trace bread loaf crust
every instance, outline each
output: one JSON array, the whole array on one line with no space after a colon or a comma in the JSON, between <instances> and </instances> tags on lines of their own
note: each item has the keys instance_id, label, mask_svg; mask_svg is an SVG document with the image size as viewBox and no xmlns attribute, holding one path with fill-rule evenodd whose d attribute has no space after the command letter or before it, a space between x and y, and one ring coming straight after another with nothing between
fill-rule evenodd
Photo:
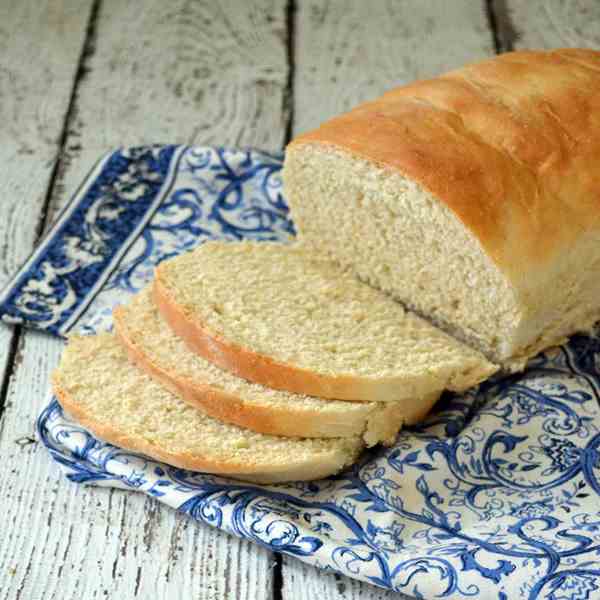
<instances>
[{"instance_id":1,"label":"bread loaf crust","mask_svg":"<svg viewBox=\"0 0 600 600\"><path fill-rule=\"evenodd\" d=\"M365 403L362 413L348 412L334 420L331 416L317 410L309 410L305 407L297 409L292 402L283 407L263 406L246 402L240 397L194 379L170 372L161 365L153 361L136 342L135 337L128 326L125 308L119 307L113 312L116 335L134 364L168 389L189 403L200 408L214 418L265 434L294 437L354 437L362 435L369 446L382 442L392 445L402 424L414 424L423 418L437 399L438 394L418 403L418 408L411 403L405 407L405 403Z\"/></svg>"},{"instance_id":2,"label":"bread loaf crust","mask_svg":"<svg viewBox=\"0 0 600 600\"><path fill-rule=\"evenodd\" d=\"M514 327L504 326L497 330L498 348L479 347L488 357L511 369L523 368L528 357L549 346L560 342L575 331L588 329L600 316L600 251L600 71L600 51L580 49L512 52L493 59L467 66L434 79L414 83L389 92L294 139L287 149L290 157L308 147L332 149L372 164L375 168L403 176L421 186L456 217L507 285L498 293L514 295ZM286 189L294 216L294 188L286 182ZM439 323L456 334L453 322L440 319ZM409 306L418 306L418 301L397 296Z\"/></svg>"},{"instance_id":3,"label":"bread loaf crust","mask_svg":"<svg viewBox=\"0 0 600 600\"><path fill-rule=\"evenodd\" d=\"M530 51L507 53L493 59L467 66L434 79L416 82L393 90L321 125L318 129L297 137L288 147L292 151L300 145L314 143L336 146L381 166L393 169L416 181L443 202L476 237L501 270L518 281L541 268L560 250L567 249L583 231L600 228L600 180L597 175L600 152L600 51L564 49L545 52Z\"/></svg>"}]
</instances>

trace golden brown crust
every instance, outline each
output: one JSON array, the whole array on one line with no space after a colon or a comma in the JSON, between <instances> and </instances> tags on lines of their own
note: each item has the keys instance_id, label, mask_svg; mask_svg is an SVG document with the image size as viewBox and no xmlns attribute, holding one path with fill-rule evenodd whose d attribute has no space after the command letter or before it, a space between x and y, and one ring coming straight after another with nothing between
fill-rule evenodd
<instances>
[{"instance_id":1,"label":"golden brown crust","mask_svg":"<svg viewBox=\"0 0 600 600\"><path fill-rule=\"evenodd\" d=\"M476 237L501 270L517 282L534 273L585 231L597 229L600 216L600 180L598 176L600 149L600 51L567 49L544 52L514 52L457 70L435 79L417 82L391 91L375 101L364 104L295 139L288 148L292 151L305 143L334 146L415 180L445 204Z\"/></svg>"},{"instance_id":2,"label":"golden brown crust","mask_svg":"<svg viewBox=\"0 0 600 600\"><path fill-rule=\"evenodd\" d=\"M370 408L359 415L345 413L342 418L334 421L321 411L297 410L292 403L283 407L248 405L241 398L195 380L174 375L152 361L138 345L128 328L123 309L118 306L113 313L116 338L120 340L130 360L139 368L191 405L199 407L210 416L260 433L290 437L317 437L334 438L363 436L369 447L381 443L388 445L393 444L399 431L404 424L413 425L423 420L440 397L438 392L431 394L418 402L404 403L369 403Z\"/></svg>"},{"instance_id":3,"label":"golden brown crust","mask_svg":"<svg viewBox=\"0 0 600 600\"><path fill-rule=\"evenodd\" d=\"M341 453L335 457L332 452L329 456L323 456L323 460L311 463L287 464L284 470L278 468L266 469L263 465L262 470L250 461L240 463L230 460L226 462L211 460L205 457L183 453L173 453L142 438L117 429L90 416L71 396L67 390L68 386L61 383L60 378L55 372L52 377L53 391L62 407L84 427L98 437L123 449L142 453L153 459L158 460L179 468L215 474L257 483L277 483L289 481L310 480L322 478L336 473L355 460L357 456L347 456L342 460Z\"/></svg>"},{"instance_id":4,"label":"golden brown crust","mask_svg":"<svg viewBox=\"0 0 600 600\"><path fill-rule=\"evenodd\" d=\"M378 400L395 400L397 397L389 397L392 390L372 389L381 387L375 382L365 381L362 386L354 378L329 377L288 365L229 342L212 333L196 320L185 315L181 307L172 297L167 287L163 284L160 269L156 269L153 287L155 303L162 316L177 335L182 338L190 349L219 367L247 380L256 382L274 389L324 398L357 401L373 401L376 394ZM385 398L380 397L387 393Z\"/></svg>"},{"instance_id":5,"label":"golden brown crust","mask_svg":"<svg viewBox=\"0 0 600 600\"><path fill-rule=\"evenodd\" d=\"M425 371L420 375L380 378L361 378L350 376L327 376L279 362L266 355L256 353L222 338L210 331L194 316L186 315L183 309L172 296L169 289L163 282L160 267L155 272L153 290L155 303L163 318L191 350L219 367L247 380L275 389L324 398L352 401L405 402L404 408L412 414L421 412L420 407L424 398L429 398L454 384L449 374L446 379L436 381ZM490 364L488 370L483 366L468 382L460 380L455 390L462 386L463 390L482 380L496 369Z\"/></svg>"},{"instance_id":6,"label":"golden brown crust","mask_svg":"<svg viewBox=\"0 0 600 600\"><path fill-rule=\"evenodd\" d=\"M133 363L174 393L192 405L199 407L212 417L261 433L292 437L355 437L362 434L366 426L370 410L366 409L364 413L350 419L345 415L343 419L333 421L321 412L306 409L296 410L292 402L284 407L250 405L238 397L201 382L174 375L152 361L138 345L128 328L123 309L117 308L113 313L116 335L123 345ZM402 423L401 415L397 420L396 434ZM397 417L393 414L389 417Z\"/></svg>"}]
</instances>

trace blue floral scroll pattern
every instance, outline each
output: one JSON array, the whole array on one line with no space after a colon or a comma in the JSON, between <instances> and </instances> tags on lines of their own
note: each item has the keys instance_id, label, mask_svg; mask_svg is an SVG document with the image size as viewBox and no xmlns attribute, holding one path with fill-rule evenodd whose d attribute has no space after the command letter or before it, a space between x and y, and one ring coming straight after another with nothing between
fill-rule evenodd
<instances>
[{"instance_id":1,"label":"blue floral scroll pattern","mask_svg":"<svg viewBox=\"0 0 600 600\"><path fill-rule=\"evenodd\" d=\"M368 451L354 468L327 480L271 486L257 486L175 468L106 444L69 419L54 399L37 420L39 437L72 482L118 487L151 495L193 518L323 568L422 598L462 598L592 600L600 597L600 337L575 336L566 346L548 351L532 361L525 373L492 380L465 394L446 396L426 423L402 432L392 448ZM262 152L206 148L156 147L120 151L103 160L52 232L6 292L0 309L5 317L56 332L76 313L72 306L90 298L94 286L101 287L78 317L77 327L90 332L110 326L110 309L141 288L150 278L155 264L209 239L290 240L294 233L281 190L281 157Z\"/></svg>"},{"instance_id":2,"label":"blue floral scroll pattern","mask_svg":"<svg viewBox=\"0 0 600 600\"><path fill-rule=\"evenodd\" d=\"M166 198L139 240L139 251L128 258L107 287L134 292L140 289L152 275L150 268L162 260L189 250L206 240L233 240L246 239L284 241L294 234L292 223L287 216L288 210L282 196L281 165L282 157L256 151L227 151L217 148L190 148L183 157L178 173L177 184Z\"/></svg>"},{"instance_id":3,"label":"blue floral scroll pattern","mask_svg":"<svg viewBox=\"0 0 600 600\"><path fill-rule=\"evenodd\" d=\"M155 209L170 183L168 175L175 157L181 151L175 146L153 146L118 150L102 160L100 172L93 171L53 228L50 234L3 294L0 309L3 321L11 323L24 323L56 334L65 332L65 326L89 300L95 289L103 283L104 278Z\"/></svg>"}]
</instances>

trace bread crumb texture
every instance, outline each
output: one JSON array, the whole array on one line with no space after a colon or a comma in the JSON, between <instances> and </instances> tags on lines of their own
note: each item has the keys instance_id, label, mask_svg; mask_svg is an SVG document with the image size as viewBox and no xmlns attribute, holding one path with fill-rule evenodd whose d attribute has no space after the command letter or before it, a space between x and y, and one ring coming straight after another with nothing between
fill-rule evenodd
<instances>
[{"instance_id":1,"label":"bread crumb texture","mask_svg":"<svg viewBox=\"0 0 600 600\"><path fill-rule=\"evenodd\" d=\"M216 420L182 401L131 364L121 346L112 334L100 334L96 336L72 337L53 376L54 389L65 409L96 434L125 448L142 451L150 456L187 468L240 475L266 475L262 481L320 477L335 472L355 460L363 445L359 438L319 439L286 438L261 434Z\"/></svg>"},{"instance_id":2,"label":"bread crumb texture","mask_svg":"<svg viewBox=\"0 0 600 600\"><path fill-rule=\"evenodd\" d=\"M261 242L208 242L194 251L163 263L159 267L158 277L189 319L228 343L270 357L276 361L321 375L372 380L393 378L407 381L430 381L432 389L420 384L421 393L443 386L463 388L476 383L496 369L481 355L403 308L398 302L356 279L353 275L315 253L298 246Z\"/></svg>"},{"instance_id":3,"label":"bread crumb texture","mask_svg":"<svg viewBox=\"0 0 600 600\"><path fill-rule=\"evenodd\" d=\"M365 433L371 445L383 441L391 441L405 420L413 420L414 406L403 403L395 408L388 408L372 402L348 402L324 399L281 391L247 381L219 368L187 348L183 340L176 336L161 317L154 302L151 286L136 294L129 303L115 310L115 328L118 335L141 362L151 367L150 373L160 373L162 381L174 382L188 392L185 396L191 396L211 415L258 431L283 435L300 435L308 437L351 437Z\"/></svg>"}]
</instances>

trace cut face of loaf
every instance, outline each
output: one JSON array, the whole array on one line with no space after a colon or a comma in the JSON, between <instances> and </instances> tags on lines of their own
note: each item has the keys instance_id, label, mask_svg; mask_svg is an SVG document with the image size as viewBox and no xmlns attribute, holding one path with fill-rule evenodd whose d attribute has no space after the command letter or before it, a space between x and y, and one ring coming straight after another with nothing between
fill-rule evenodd
<instances>
[{"instance_id":1,"label":"cut face of loaf","mask_svg":"<svg viewBox=\"0 0 600 600\"><path fill-rule=\"evenodd\" d=\"M465 228L446 207L416 183L398 174L384 170L346 152L321 145L306 144L290 148L286 157L285 174L285 189L300 243L354 271L360 279L394 297L461 339L498 359L511 351L503 346L510 342L510 335L499 335L499 331L510 332L519 321L520 315L514 292Z\"/></svg>"},{"instance_id":2,"label":"cut face of loaf","mask_svg":"<svg viewBox=\"0 0 600 600\"><path fill-rule=\"evenodd\" d=\"M265 483L322 478L337 472L354 461L363 447L360 437L335 439L305 439L270 436L222 423L179 399L130 363L120 343L110 334L71 338L53 378L53 389L61 405L86 428L99 437L122 448L143 453L150 457L181 468L224 475L250 481Z\"/></svg>"},{"instance_id":3,"label":"cut face of loaf","mask_svg":"<svg viewBox=\"0 0 600 600\"><path fill-rule=\"evenodd\" d=\"M285 193L301 243L351 269L362 279L390 294L456 336L482 350L491 359L511 369L521 368L529 356L579 330L588 329L600 314L600 51L574 50L510 53L439 77L393 90L374 102L367 103L294 140L287 149L284 171Z\"/></svg>"},{"instance_id":4,"label":"cut face of loaf","mask_svg":"<svg viewBox=\"0 0 600 600\"><path fill-rule=\"evenodd\" d=\"M194 251L162 263L157 269L154 285L155 301L163 317L188 346L207 360L248 380L276 389L326 398L360 401L403 402L413 404L418 400L435 397L445 389L461 391L483 380L496 370L484 357L403 309L401 305L315 254L293 245L244 242L234 243L208 242Z\"/></svg>"},{"instance_id":5,"label":"cut face of loaf","mask_svg":"<svg viewBox=\"0 0 600 600\"><path fill-rule=\"evenodd\" d=\"M219 368L188 349L183 340L176 335L160 316L152 298L152 290L150 286L134 297L129 304L116 309L114 313L115 331L134 363L157 381L194 406L199 407L214 418L263 433L286 436L317 437L362 437L369 446L382 442L392 444L403 423L413 424L423 419L437 399L437 395L428 399L414 398L409 401L395 403L351 402L329 400L275 390L241 379Z\"/></svg>"}]
</instances>

